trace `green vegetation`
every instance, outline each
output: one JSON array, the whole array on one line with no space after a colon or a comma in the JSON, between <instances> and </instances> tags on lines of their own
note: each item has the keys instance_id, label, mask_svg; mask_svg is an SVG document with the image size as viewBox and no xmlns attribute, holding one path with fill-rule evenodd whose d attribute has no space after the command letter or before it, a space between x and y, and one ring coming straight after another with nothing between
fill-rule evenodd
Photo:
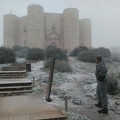
<instances>
[{"instance_id":1,"label":"green vegetation","mask_svg":"<svg viewBox=\"0 0 120 120\"><path fill-rule=\"evenodd\" d=\"M68 61L64 60L60 61L62 60L56 60L55 65L55 72L71 72L71 67L69 65ZM44 62L44 67L46 68L50 68L51 66L51 59L47 60Z\"/></svg>"},{"instance_id":2,"label":"green vegetation","mask_svg":"<svg viewBox=\"0 0 120 120\"><path fill-rule=\"evenodd\" d=\"M30 49L27 47L14 46L13 48L12 48L15 53L16 57L19 58L26 58L28 50Z\"/></svg>"},{"instance_id":3,"label":"green vegetation","mask_svg":"<svg viewBox=\"0 0 120 120\"><path fill-rule=\"evenodd\" d=\"M120 62L120 48L114 47L112 49L111 47L111 52L112 56L111 54L112 60L112 61L116 62Z\"/></svg>"},{"instance_id":4,"label":"green vegetation","mask_svg":"<svg viewBox=\"0 0 120 120\"><path fill-rule=\"evenodd\" d=\"M74 49L70 54L70 56L77 57L80 53L84 51L88 51L88 48L86 47L78 47Z\"/></svg>"},{"instance_id":5,"label":"green vegetation","mask_svg":"<svg viewBox=\"0 0 120 120\"><path fill-rule=\"evenodd\" d=\"M15 56L15 54L13 50L9 48L1 47L0 48L0 62L1 64L10 63L14 63L16 61Z\"/></svg>"},{"instance_id":6,"label":"green vegetation","mask_svg":"<svg viewBox=\"0 0 120 120\"><path fill-rule=\"evenodd\" d=\"M107 90L108 94L115 95L115 94L120 93L119 83L118 82L120 78L120 74L108 73L107 80Z\"/></svg>"},{"instance_id":7,"label":"green vegetation","mask_svg":"<svg viewBox=\"0 0 120 120\"><path fill-rule=\"evenodd\" d=\"M100 47L101 48L96 48L92 50L94 51L96 55L100 55L105 58L110 58L111 56L111 52L108 48Z\"/></svg>"},{"instance_id":8,"label":"green vegetation","mask_svg":"<svg viewBox=\"0 0 120 120\"><path fill-rule=\"evenodd\" d=\"M82 51L82 53L81 51L77 57L78 57L78 60L80 60L84 62L88 62L93 63L95 62L95 58L97 55L101 55L106 62L111 62L111 53L109 49L103 47L92 49Z\"/></svg>"},{"instance_id":9,"label":"green vegetation","mask_svg":"<svg viewBox=\"0 0 120 120\"><path fill-rule=\"evenodd\" d=\"M26 58L28 60L44 60L45 56L45 54L44 50L43 50L39 48L32 48L28 50Z\"/></svg>"},{"instance_id":10,"label":"green vegetation","mask_svg":"<svg viewBox=\"0 0 120 120\"><path fill-rule=\"evenodd\" d=\"M56 59L61 60L67 60L67 52L66 51L61 49L54 46L48 46L46 49L46 57L47 59L55 57Z\"/></svg>"},{"instance_id":11,"label":"green vegetation","mask_svg":"<svg viewBox=\"0 0 120 120\"><path fill-rule=\"evenodd\" d=\"M78 60L85 62L87 62L94 63L95 61L95 57L96 55L94 51L92 50L87 50L89 51L84 51L79 54L78 56Z\"/></svg>"},{"instance_id":12,"label":"green vegetation","mask_svg":"<svg viewBox=\"0 0 120 120\"><path fill-rule=\"evenodd\" d=\"M68 62L67 57L67 52L66 51L59 48L57 48L53 46L48 46L46 49L46 61L44 63L44 67L46 68L50 68L51 64L51 58L55 57L56 58L55 67L55 71L58 72L71 72L71 69Z\"/></svg>"}]
</instances>

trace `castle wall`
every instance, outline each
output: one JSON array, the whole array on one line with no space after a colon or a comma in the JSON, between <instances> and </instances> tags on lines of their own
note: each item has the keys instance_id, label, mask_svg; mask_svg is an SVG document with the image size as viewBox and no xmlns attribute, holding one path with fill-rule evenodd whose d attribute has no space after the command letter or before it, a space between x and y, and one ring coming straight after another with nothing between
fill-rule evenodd
<instances>
[{"instance_id":1,"label":"castle wall","mask_svg":"<svg viewBox=\"0 0 120 120\"><path fill-rule=\"evenodd\" d=\"M63 14L53 13L45 13L43 7L39 5L32 5L28 7L28 12L27 16L22 17L18 18L18 17L14 15L8 14L4 16L4 46L7 47L12 47L17 45L20 46L24 47L24 46L33 48L33 47L37 48L41 48L43 49L47 47L49 45L53 45L60 48L68 50L69 53L71 51L75 48L79 46L81 46L92 47L91 30L91 22L89 19L85 19L79 20L79 13L77 9L73 8L69 8L64 10Z\"/></svg>"},{"instance_id":2,"label":"castle wall","mask_svg":"<svg viewBox=\"0 0 120 120\"><path fill-rule=\"evenodd\" d=\"M54 25L56 29L60 31L61 29L61 22L62 14L52 13L45 13L46 21L46 29L48 30L52 28L53 26Z\"/></svg>"},{"instance_id":3,"label":"castle wall","mask_svg":"<svg viewBox=\"0 0 120 120\"><path fill-rule=\"evenodd\" d=\"M28 39L27 38L28 45L27 43L28 47L36 47L43 48L43 50L45 46L44 42L45 40L45 36L44 21L44 16L43 7L42 7L39 5L31 5L33 6L29 6L28 9L28 14L27 18L28 16L27 25Z\"/></svg>"},{"instance_id":4,"label":"castle wall","mask_svg":"<svg viewBox=\"0 0 120 120\"><path fill-rule=\"evenodd\" d=\"M80 46L84 46L89 48L92 47L92 43L91 34L91 20L89 19L81 19L79 22L79 28L80 42Z\"/></svg>"},{"instance_id":5,"label":"castle wall","mask_svg":"<svg viewBox=\"0 0 120 120\"><path fill-rule=\"evenodd\" d=\"M79 46L79 13L77 9L73 8L68 8L70 9L65 9L63 13L63 25L64 29L63 27L64 33L64 43L65 49L69 50L67 51L72 51L74 48Z\"/></svg>"},{"instance_id":6,"label":"castle wall","mask_svg":"<svg viewBox=\"0 0 120 120\"><path fill-rule=\"evenodd\" d=\"M19 20L19 26L18 31L19 29L19 33L18 40L19 38L18 45L23 47L28 46L28 40L27 35L28 37L27 24L27 16L23 16L25 17L21 17Z\"/></svg>"},{"instance_id":7,"label":"castle wall","mask_svg":"<svg viewBox=\"0 0 120 120\"><path fill-rule=\"evenodd\" d=\"M3 35L4 39L4 46L6 47L10 47L11 48L15 45L17 45L18 41L18 22L19 20L17 16L10 14L6 14L8 15L4 15L4 37Z\"/></svg>"},{"instance_id":8,"label":"castle wall","mask_svg":"<svg viewBox=\"0 0 120 120\"><path fill-rule=\"evenodd\" d=\"M61 25L62 14L52 13L45 13L45 37L46 35L45 40L46 38L45 43L46 47L49 45L53 44L51 43L56 43L57 47L62 48L63 44L63 40L61 38L61 28L62 30Z\"/></svg>"}]
</instances>

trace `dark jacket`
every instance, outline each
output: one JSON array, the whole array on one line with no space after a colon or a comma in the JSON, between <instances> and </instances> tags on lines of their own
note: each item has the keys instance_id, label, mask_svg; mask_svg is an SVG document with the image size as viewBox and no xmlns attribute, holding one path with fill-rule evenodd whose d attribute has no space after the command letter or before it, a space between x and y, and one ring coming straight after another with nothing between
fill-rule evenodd
<instances>
[{"instance_id":1,"label":"dark jacket","mask_svg":"<svg viewBox=\"0 0 120 120\"><path fill-rule=\"evenodd\" d=\"M106 66L104 62L102 60L100 63L96 65L96 68L95 75L97 79L97 80L102 81L104 81L106 77L108 71Z\"/></svg>"}]
</instances>

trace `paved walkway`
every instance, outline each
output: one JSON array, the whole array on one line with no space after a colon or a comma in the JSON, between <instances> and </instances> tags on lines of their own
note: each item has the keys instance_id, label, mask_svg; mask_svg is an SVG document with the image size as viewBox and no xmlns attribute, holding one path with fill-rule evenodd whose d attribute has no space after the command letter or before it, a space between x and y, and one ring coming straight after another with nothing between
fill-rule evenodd
<instances>
[{"instance_id":1,"label":"paved walkway","mask_svg":"<svg viewBox=\"0 0 120 120\"><path fill-rule=\"evenodd\" d=\"M54 120L52 119L57 120L62 119L64 120L65 116L66 118L65 114L64 114L56 108L50 105L45 101L43 101L37 96L18 96L16 97L0 97L0 120Z\"/></svg>"}]
</instances>

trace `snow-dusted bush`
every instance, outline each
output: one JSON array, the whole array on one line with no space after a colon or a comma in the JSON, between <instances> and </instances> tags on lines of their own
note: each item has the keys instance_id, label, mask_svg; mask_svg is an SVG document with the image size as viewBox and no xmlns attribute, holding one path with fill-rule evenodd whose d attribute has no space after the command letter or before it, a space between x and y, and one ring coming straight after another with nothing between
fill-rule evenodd
<instances>
[{"instance_id":1,"label":"snow-dusted bush","mask_svg":"<svg viewBox=\"0 0 120 120\"><path fill-rule=\"evenodd\" d=\"M83 47L82 46L75 48L70 54L70 56L74 56L77 57L80 53L84 51L88 51L88 48L87 47Z\"/></svg>"},{"instance_id":2,"label":"snow-dusted bush","mask_svg":"<svg viewBox=\"0 0 120 120\"><path fill-rule=\"evenodd\" d=\"M111 62L111 53L109 49L102 47L98 48L92 49L89 50L80 52L78 56L78 60L80 60L84 62L88 62L93 63L95 62L95 57L99 55L101 55L106 62Z\"/></svg>"},{"instance_id":3,"label":"snow-dusted bush","mask_svg":"<svg viewBox=\"0 0 120 120\"><path fill-rule=\"evenodd\" d=\"M120 48L116 47L112 47L111 49L111 53L112 61L116 62L120 62Z\"/></svg>"},{"instance_id":4,"label":"snow-dusted bush","mask_svg":"<svg viewBox=\"0 0 120 120\"><path fill-rule=\"evenodd\" d=\"M56 60L55 65L55 71L60 72L71 72L71 68L68 62L69 61L64 60L60 61L62 60ZM50 68L51 64L51 60L49 59L45 61L44 64L45 69L46 68Z\"/></svg>"},{"instance_id":5,"label":"snow-dusted bush","mask_svg":"<svg viewBox=\"0 0 120 120\"><path fill-rule=\"evenodd\" d=\"M29 49L28 47L15 46L12 48L15 53L16 57L21 58L26 58L27 54L27 53Z\"/></svg>"},{"instance_id":6,"label":"snow-dusted bush","mask_svg":"<svg viewBox=\"0 0 120 120\"><path fill-rule=\"evenodd\" d=\"M102 47L98 48L93 49L96 55L100 55L105 58L110 58L111 56L111 52L108 48Z\"/></svg>"},{"instance_id":7,"label":"snow-dusted bush","mask_svg":"<svg viewBox=\"0 0 120 120\"><path fill-rule=\"evenodd\" d=\"M44 50L43 50L39 48L32 48L28 50L26 59L29 60L43 60L45 58L45 54Z\"/></svg>"},{"instance_id":8,"label":"snow-dusted bush","mask_svg":"<svg viewBox=\"0 0 120 120\"><path fill-rule=\"evenodd\" d=\"M61 72L71 72L71 68L68 62L69 61L62 60L64 61L58 61L60 60L56 61L56 63L55 67L56 71Z\"/></svg>"},{"instance_id":9,"label":"snow-dusted bush","mask_svg":"<svg viewBox=\"0 0 120 120\"><path fill-rule=\"evenodd\" d=\"M8 63L14 63L16 60L14 51L12 49L3 47L0 47L0 62L1 64Z\"/></svg>"},{"instance_id":10,"label":"snow-dusted bush","mask_svg":"<svg viewBox=\"0 0 120 120\"><path fill-rule=\"evenodd\" d=\"M115 53L117 54L113 53L111 57L112 57L112 61L116 62L120 62L120 54Z\"/></svg>"},{"instance_id":11,"label":"snow-dusted bush","mask_svg":"<svg viewBox=\"0 0 120 120\"><path fill-rule=\"evenodd\" d=\"M107 90L108 94L110 94L114 95L118 93L119 91L118 82L119 76L112 73L108 73L107 78Z\"/></svg>"},{"instance_id":12,"label":"snow-dusted bush","mask_svg":"<svg viewBox=\"0 0 120 120\"><path fill-rule=\"evenodd\" d=\"M46 58L49 59L54 57L59 60L67 60L67 52L66 51L61 49L54 46L48 46L46 49Z\"/></svg>"},{"instance_id":13,"label":"snow-dusted bush","mask_svg":"<svg viewBox=\"0 0 120 120\"><path fill-rule=\"evenodd\" d=\"M96 55L94 51L92 50L88 50L90 51L85 51L81 52L78 56L78 60L80 60L84 62L88 62L93 63L95 62L95 57Z\"/></svg>"}]
</instances>

